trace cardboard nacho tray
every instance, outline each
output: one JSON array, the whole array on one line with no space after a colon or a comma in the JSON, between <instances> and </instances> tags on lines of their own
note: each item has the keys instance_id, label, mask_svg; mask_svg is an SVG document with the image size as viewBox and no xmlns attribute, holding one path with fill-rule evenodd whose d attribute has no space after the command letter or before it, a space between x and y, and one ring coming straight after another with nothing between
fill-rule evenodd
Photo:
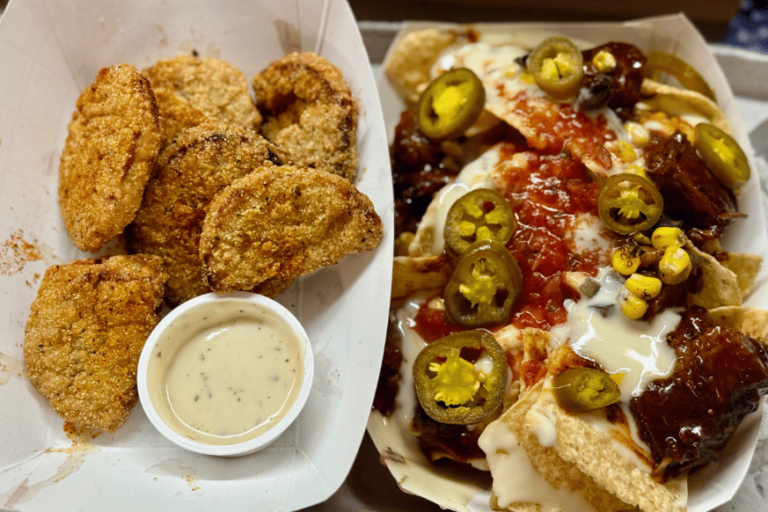
<instances>
[{"instance_id":1,"label":"cardboard nacho tray","mask_svg":"<svg viewBox=\"0 0 768 512\"><path fill-rule=\"evenodd\" d=\"M296 510L325 500L338 489L349 472L362 439L382 357L389 299L393 226L392 189L385 129L373 74L352 12L344 0L242 1L165 0L105 1L18 0L7 5L0 27L0 309L0 509L19 511L187 510L268 511ZM138 404L126 424L113 435L103 434L84 443L73 443L62 427L64 423L25 377L22 350L25 322L45 268L85 256L70 243L59 212L57 188L59 158L77 97L101 68L126 61L141 69L160 59L196 50L200 56L224 59L243 71L248 81L271 61L294 50L314 50L341 69L359 106L357 187L371 198L384 223L385 238L377 249L300 279L279 300L298 317L309 334L315 356L315 378L308 404L294 425L274 444L258 454L230 459L201 456L176 448L155 431Z\"/></svg>"},{"instance_id":2,"label":"cardboard nacho tray","mask_svg":"<svg viewBox=\"0 0 768 512\"><path fill-rule=\"evenodd\" d=\"M690 22L683 16L667 16L624 23L536 23L510 24L472 24L479 32L528 31L556 33L597 44L611 40L630 42L645 51L660 50L677 54L697 68L718 93L718 103L729 119L735 137L750 158L752 177L739 196L739 207L748 217L733 224L726 232L723 242L725 249L762 255L768 254L768 236L757 162L753 155L749 138L740 118L740 111L728 81L711 50ZM381 434L386 428L386 422L374 412L367 427L379 451L387 450L386 463L398 485L406 492L423 496L444 508L455 510L489 511L487 483L471 478L464 479L455 472L436 472L417 450L413 451L408 441L396 435ZM713 509L727 502L734 496L747 471L759 434L762 409L746 418L722 457L716 464L710 464L691 475L688 505L690 511L702 512ZM404 103L383 75L379 83L388 135L391 139ZM746 301L747 305L766 308L768 269L764 264L757 279L757 287ZM395 37L391 47L406 33L430 27L449 26L441 23L410 22L405 24ZM395 507L391 510L406 510Z\"/></svg>"}]
</instances>

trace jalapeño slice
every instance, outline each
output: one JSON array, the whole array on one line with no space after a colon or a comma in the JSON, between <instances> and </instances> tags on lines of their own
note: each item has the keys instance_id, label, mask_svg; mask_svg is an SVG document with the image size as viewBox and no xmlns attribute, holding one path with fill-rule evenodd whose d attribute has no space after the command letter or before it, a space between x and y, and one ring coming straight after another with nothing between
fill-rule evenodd
<instances>
[{"instance_id":1,"label":"jalape\u00f1o slice","mask_svg":"<svg viewBox=\"0 0 768 512\"><path fill-rule=\"evenodd\" d=\"M485 90L481 81L474 72L467 68L455 68L444 73L432 81L420 96L417 107L417 118L416 122L419 129L425 136L433 140L443 140L456 138L462 135L479 117L484 107L485 101Z\"/></svg>"},{"instance_id":2,"label":"jalape\u00f1o slice","mask_svg":"<svg viewBox=\"0 0 768 512\"><path fill-rule=\"evenodd\" d=\"M522 289L522 274L517 263L505 246L492 240L481 240L472 245L465 256L459 261L455 270L444 290L444 299L447 317L452 323L466 327L475 327L496 325L508 321L513 306Z\"/></svg>"},{"instance_id":3,"label":"jalape\u00f1o slice","mask_svg":"<svg viewBox=\"0 0 768 512\"><path fill-rule=\"evenodd\" d=\"M483 189L472 190L460 198L452 205L447 214L444 236L447 247L454 253L460 256L466 254L472 244L480 240L491 240L504 244L510 239L516 228L516 219L508 202L502 194L492 189Z\"/></svg>"},{"instance_id":4,"label":"jalape\u00f1o slice","mask_svg":"<svg viewBox=\"0 0 768 512\"><path fill-rule=\"evenodd\" d=\"M661 216L664 206L663 198L657 188L648 180L636 174L621 173L611 176L602 183L598 195L598 212L601 219L610 229L620 234L631 234L639 231L643 231L655 225Z\"/></svg>"},{"instance_id":5,"label":"jalape\u00f1o slice","mask_svg":"<svg viewBox=\"0 0 768 512\"><path fill-rule=\"evenodd\" d=\"M584 412L605 407L617 402L620 398L620 390L617 383L612 379L610 375L600 370L589 368L575 368L562 371L552 378L552 390L558 405L564 409L577 413Z\"/></svg>"},{"instance_id":6,"label":"jalape\u00f1o slice","mask_svg":"<svg viewBox=\"0 0 768 512\"><path fill-rule=\"evenodd\" d=\"M543 41L531 52L526 61L527 69L533 76L538 86L555 99L564 100L575 96L581 86L584 76L582 52L567 38L563 37L552 37Z\"/></svg>"},{"instance_id":7,"label":"jalape\u00f1o slice","mask_svg":"<svg viewBox=\"0 0 768 512\"><path fill-rule=\"evenodd\" d=\"M506 384L508 368L504 351L491 334L485 331L466 331L452 334L431 343L424 347L415 359L413 366L413 377L418 399L426 413L435 421L448 424L470 424L478 422L495 412L502 404ZM489 373L478 370L468 354L489 356L493 367Z\"/></svg>"},{"instance_id":8,"label":"jalape\u00f1o slice","mask_svg":"<svg viewBox=\"0 0 768 512\"><path fill-rule=\"evenodd\" d=\"M722 185L731 188L737 187L748 181L750 174L750 168L745 154L736 141L722 130L710 124L700 123L695 126L695 147L707 166L711 170Z\"/></svg>"},{"instance_id":9,"label":"jalape\u00f1o slice","mask_svg":"<svg viewBox=\"0 0 768 512\"><path fill-rule=\"evenodd\" d=\"M698 92L716 102L715 93L701 75L691 66L680 58L665 52L656 51L652 51L646 54L646 62L644 68L644 75L655 80L658 79L659 72L665 72L675 77L681 85L687 89Z\"/></svg>"}]
</instances>

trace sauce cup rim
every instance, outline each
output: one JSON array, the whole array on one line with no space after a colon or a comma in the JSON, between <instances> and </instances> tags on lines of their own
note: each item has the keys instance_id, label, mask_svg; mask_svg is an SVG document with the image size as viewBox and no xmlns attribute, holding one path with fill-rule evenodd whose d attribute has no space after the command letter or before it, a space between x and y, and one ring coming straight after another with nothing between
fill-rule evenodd
<instances>
[{"instance_id":1,"label":"sauce cup rim","mask_svg":"<svg viewBox=\"0 0 768 512\"><path fill-rule=\"evenodd\" d=\"M137 370L137 383L139 399L147 417L156 429L167 439L179 447L201 454L227 457L251 454L265 448L279 437L296 419L306 404L312 386L314 370L314 359L311 344L305 330L297 318L281 304L270 298L254 293L237 291L224 295L210 293L196 297L174 308L159 322L150 334L141 352ZM174 321L187 315L193 314L210 304L233 300L239 302L245 302L258 305L275 313L296 333L304 350L302 384L297 398L286 415L267 431L253 438L237 443L225 445L215 445L195 441L177 432L161 418L152 401L148 387L148 370L152 351L163 336L166 330Z\"/></svg>"}]
</instances>

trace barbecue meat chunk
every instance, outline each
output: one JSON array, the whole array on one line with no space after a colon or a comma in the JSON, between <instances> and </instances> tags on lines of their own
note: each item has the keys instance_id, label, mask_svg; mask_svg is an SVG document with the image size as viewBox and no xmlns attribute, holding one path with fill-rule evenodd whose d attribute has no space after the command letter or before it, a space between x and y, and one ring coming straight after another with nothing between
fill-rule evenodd
<instances>
[{"instance_id":1,"label":"barbecue meat chunk","mask_svg":"<svg viewBox=\"0 0 768 512\"><path fill-rule=\"evenodd\" d=\"M768 351L764 345L736 330L714 325L708 320L705 309L695 306L685 312L678 327L668 335L667 342L676 351L677 359L672 374L666 378L653 381L642 394L630 401L630 409L637 422L641 438L649 444L655 465L654 475L662 479L682 473L694 466L716 459L746 414L756 410L761 396L768 393Z\"/></svg>"},{"instance_id":2,"label":"barbecue meat chunk","mask_svg":"<svg viewBox=\"0 0 768 512\"><path fill-rule=\"evenodd\" d=\"M681 132L675 132L670 138L653 141L646 149L644 154L649 175L664 198L664 213L673 219L682 220L690 238L698 244L709 238L718 238L725 227L735 218L740 216L733 192L720 183L698 155L695 149Z\"/></svg>"}]
</instances>

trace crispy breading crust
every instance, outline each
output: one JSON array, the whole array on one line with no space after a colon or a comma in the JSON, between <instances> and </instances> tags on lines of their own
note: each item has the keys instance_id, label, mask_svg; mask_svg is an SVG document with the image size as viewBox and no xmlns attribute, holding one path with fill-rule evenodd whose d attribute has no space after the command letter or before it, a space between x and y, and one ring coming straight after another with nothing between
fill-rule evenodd
<instances>
[{"instance_id":1,"label":"crispy breading crust","mask_svg":"<svg viewBox=\"0 0 768 512\"><path fill-rule=\"evenodd\" d=\"M256 95L258 108L264 113L263 135L286 150L296 165L327 171L343 177L352 182L356 176L357 156L356 152L357 106L340 71L325 59L313 52L291 54L273 62L264 70L253 78L253 85Z\"/></svg>"},{"instance_id":2,"label":"crispy breading crust","mask_svg":"<svg viewBox=\"0 0 768 512\"><path fill-rule=\"evenodd\" d=\"M207 205L219 190L267 162L282 163L279 149L254 132L240 127L217 124L207 124L182 131L174 143L165 148L158 159L155 173L147 185L143 202L134 221L126 230L126 239L130 252L160 255L169 276L166 300L170 305L176 305L211 290L202 279L202 270L198 255L198 245Z\"/></svg>"},{"instance_id":3,"label":"crispy breading crust","mask_svg":"<svg viewBox=\"0 0 768 512\"><path fill-rule=\"evenodd\" d=\"M38 391L48 399L55 411L65 419L81 426L113 432L124 423L137 401L136 372L140 353L147 338L159 319L157 312L162 302L166 276L159 258L141 255L121 255L102 260L96 259L76 261L70 264L53 266L47 269L30 311L23 350L29 377Z\"/></svg>"},{"instance_id":4,"label":"crispy breading crust","mask_svg":"<svg viewBox=\"0 0 768 512\"><path fill-rule=\"evenodd\" d=\"M130 223L141 203L144 189L160 146L157 109L153 93L148 83L132 65L120 64L100 71L93 84L86 88L76 102L76 108L68 128L69 132L61 158L59 173L59 201L64 222L74 245L84 251L98 252L110 239L122 232L125 226Z\"/></svg>"},{"instance_id":5,"label":"crispy breading crust","mask_svg":"<svg viewBox=\"0 0 768 512\"><path fill-rule=\"evenodd\" d=\"M374 249L383 237L382 223L369 198L344 179L330 173L291 166L275 167L265 166L238 180L218 194L209 206L200 240L200 255L207 281L215 291L249 290L270 279L291 279L339 262L343 256Z\"/></svg>"},{"instance_id":6,"label":"crispy breading crust","mask_svg":"<svg viewBox=\"0 0 768 512\"><path fill-rule=\"evenodd\" d=\"M141 72L149 81L155 93L160 114L160 125L164 144L170 144L182 129L198 125L208 120L237 125L257 131L263 119L257 110L250 93L247 80L241 71L224 61L210 58L201 59L190 55L180 54L170 59L161 60Z\"/></svg>"}]
</instances>

